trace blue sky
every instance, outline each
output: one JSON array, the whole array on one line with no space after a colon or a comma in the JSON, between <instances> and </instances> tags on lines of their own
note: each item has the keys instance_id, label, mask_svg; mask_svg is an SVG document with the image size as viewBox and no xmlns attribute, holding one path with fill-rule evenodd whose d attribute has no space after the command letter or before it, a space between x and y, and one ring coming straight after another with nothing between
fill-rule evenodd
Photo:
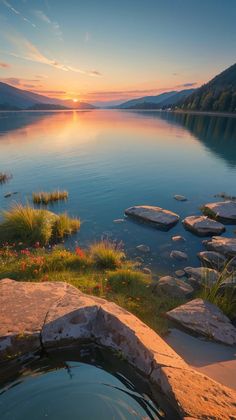
<instances>
[{"instance_id":1,"label":"blue sky","mask_svg":"<svg viewBox=\"0 0 236 420\"><path fill-rule=\"evenodd\" d=\"M17 87L40 92L46 95L90 101L113 101L162 92L168 90L200 85L235 62L236 28L236 0L96 0L66 0L0 0L0 79Z\"/></svg>"}]
</instances>

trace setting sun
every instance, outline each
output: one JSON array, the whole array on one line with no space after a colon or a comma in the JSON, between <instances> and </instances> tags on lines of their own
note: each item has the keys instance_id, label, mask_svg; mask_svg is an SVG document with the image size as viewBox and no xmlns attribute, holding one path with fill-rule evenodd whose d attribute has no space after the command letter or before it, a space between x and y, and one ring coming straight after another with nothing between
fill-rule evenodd
<instances>
[{"instance_id":1,"label":"setting sun","mask_svg":"<svg viewBox=\"0 0 236 420\"><path fill-rule=\"evenodd\" d=\"M76 103L78 102L78 99L73 99L73 102Z\"/></svg>"}]
</instances>

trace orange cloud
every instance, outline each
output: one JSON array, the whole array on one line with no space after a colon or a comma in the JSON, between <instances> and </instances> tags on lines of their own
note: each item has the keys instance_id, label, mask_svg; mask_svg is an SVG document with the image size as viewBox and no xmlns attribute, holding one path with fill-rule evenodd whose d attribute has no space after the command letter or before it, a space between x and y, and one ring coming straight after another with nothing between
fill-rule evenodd
<instances>
[{"instance_id":1,"label":"orange cloud","mask_svg":"<svg viewBox=\"0 0 236 420\"><path fill-rule=\"evenodd\" d=\"M0 62L0 68L10 68L11 67L10 64L4 62Z\"/></svg>"}]
</instances>

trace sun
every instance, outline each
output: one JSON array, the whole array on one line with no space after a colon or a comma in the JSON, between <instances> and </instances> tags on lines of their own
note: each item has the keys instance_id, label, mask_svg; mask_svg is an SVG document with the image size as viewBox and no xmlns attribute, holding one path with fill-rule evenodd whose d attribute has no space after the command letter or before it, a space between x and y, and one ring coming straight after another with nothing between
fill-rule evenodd
<instances>
[{"instance_id":1,"label":"sun","mask_svg":"<svg viewBox=\"0 0 236 420\"><path fill-rule=\"evenodd\" d=\"M75 103L78 102L78 99L73 99L74 104Z\"/></svg>"}]
</instances>

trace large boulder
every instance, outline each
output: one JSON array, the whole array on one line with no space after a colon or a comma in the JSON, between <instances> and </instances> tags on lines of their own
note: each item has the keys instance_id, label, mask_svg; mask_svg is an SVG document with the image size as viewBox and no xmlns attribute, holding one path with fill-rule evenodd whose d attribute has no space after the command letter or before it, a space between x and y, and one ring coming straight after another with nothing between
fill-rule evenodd
<instances>
[{"instance_id":1,"label":"large boulder","mask_svg":"<svg viewBox=\"0 0 236 420\"><path fill-rule=\"evenodd\" d=\"M219 277L219 273L215 270L210 268L204 267L185 267L184 270L188 277L194 279L200 284L206 283L211 285L215 283L217 281Z\"/></svg>"},{"instance_id":2,"label":"large boulder","mask_svg":"<svg viewBox=\"0 0 236 420\"><path fill-rule=\"evenodd\" d=\"M208 251L214 251L223 254L225 257L230 258L236 257L236 238L231 238L215 236L216 237L213 237L209 240L204 241L204 244Z\"/></svg>"},{"instance_id":3,"label":"large boulder","mask_svg":"<svg viewBox=\"0 0 236 420\"><path fill-rule=\"evenodd\" d=\"M217 235L222 233L226 230L225 229L224 225L220 223L205 216L199 215L201 216L189 216L184 219L182 223L186 229L200 236L208 236Z\"/></svg>"},{"instance_id":4,"label":"large boulder","mask_svg":"<svg viewBox=\"0 0 236 420\"><path fill-rule=\"evenodd\" d=\"M164 394L172 408L178 413L174 418L185 418L225 420L236 418L236 392L229 388L196 371L185 363L183 359L157 334L135 316L113 303L97 297L85 295L71 285L59 282L42 283L18 282L11 280L0 280L0 360L9 362L10 357L17 357L21 354L28 355L32 351L60 347L73 344L79 346L85 342L104 346L122 355L148 382L155 398L157 388ZM189 398L190 390L194 398Z\"/></svg>"},{"instance_id":5,"label":"large boulder","mask_svg":"<svg viewBox=\"0 0 236 420\"><path fill-rule=\"evenodd\" d=\"M182 280L179 279L171 276L162 276L157 283L156 290L160 290L169 295L173 297L182 298L183 298L192 294L194 290L191 286Z\"/></svg>"},{"instance_id":6,"label":"large boulder","mask_svg":"<svg viewBox=\"0 0 236 420\"><path fill-rule=\"evenodd\" d=\"M223 343L228 345L232 345L236 344L236 329L229 320L218 307L202 299L195 299L166 313L167 317L172 320L177 322L187 329L204 336L212 340Z\"/></svg>"},{"instance_id":7,"label":"large boulder","mask_svg":"<svg viewBox=\"0 0 236 420\"><path fill-rule=\"evenodd\" d=\"M160 207L154 206L140 205L142 206L137 206L131 207L125 210L126 215L138 220L144 222L148 223L159 229L164 230L168 230L178 223L179 219L178 215L172 211L166 210Z\"/></svg>"},{"instance_id":8,"label":"large boulder","mask_svg":"<svg viewBox=\"0 0 236 420\"><path fill-rule=\"evenodd\" d=\"M205 204L202 208L203 213L218 220L222 221L225 223L232 224L236 224L236 201L232 201L228 200L230 201L217 202Z\"/></svg>"},{"instance_id":9,"label":"large boulder","mask_svg":"<svg viewBox=\"0 0 236 420\"><path fill-rule=\"evenodd\" d=\"M217 252L213 251L202 251L197 254L197 255L200 260L205 267L207 267L218 270L218 271L223 269L225 267L227 260L227 258L223 255Z\"/></svg>"}]
</instances>

